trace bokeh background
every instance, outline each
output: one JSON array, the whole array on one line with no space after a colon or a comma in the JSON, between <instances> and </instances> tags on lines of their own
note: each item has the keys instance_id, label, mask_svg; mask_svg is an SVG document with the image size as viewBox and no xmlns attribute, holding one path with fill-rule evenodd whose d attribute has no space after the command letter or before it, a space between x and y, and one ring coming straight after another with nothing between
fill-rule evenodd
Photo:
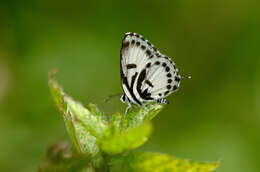
<instances>
[{"instance_id":1,"label":"bokeh background","mask_svg":"<svg viewBox=\"0 0 260 172\"><path fill-rule=\"evenodd\" d=\"M57 77L67 93L85 104L92 102L98 104L101 109L109 114L119 111L123 111L126 106L119 102L119 98L115 98L105 104L103 100L110 95L122 92L119 71L119 52L122 38L125 32L137 32L149 40L163 53L173 58L183 75L192 75L192 80L183 80L179 91L168 98L171 103L153 120L154 126L154 132L151 138L141 149L151 151L167 153L179 157L197 160L224 160L217 172L260 172L260 166L260 105L260 57L259 53L260 31L259 21L260 13L259 8L245 0L219 0L215 1L201 0L169 0L161 1L141 0L123 1L118 0L106 1L88 1L28 0L22 1L14 0L12 1L0 1L0 171L8 171L25 172L36 171L37 167L44 159L47 148L50 143L69 139L61 116L54 105L49 92L47 75L49 70L54 68L58 70Z\"/></svg>"}]
</instances>

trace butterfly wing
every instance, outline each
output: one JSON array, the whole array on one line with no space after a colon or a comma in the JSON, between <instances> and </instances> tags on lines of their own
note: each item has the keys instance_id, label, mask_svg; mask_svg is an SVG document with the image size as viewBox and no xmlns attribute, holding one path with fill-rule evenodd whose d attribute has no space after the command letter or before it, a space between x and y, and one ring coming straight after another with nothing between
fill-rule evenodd
<instances>
[{"instance_id":1,"label":"butterfly wing","mask_svg":"<svg viewBox=\"0 0 260 172\"><path fill-rule=\"evenodd\" d=\"M140 105L142 104L142 99L141 101L140 97L134 88L135 86L136 88L136 82L140 73L150 59L155 55L157 51L152 44L149 43L149 41L145 40L142 36L135 33L126 33L124 38L123 38L121 50L120 55L121 56L120 61L121 78L122 84L123 89L126 95L130 100L131 103L134 103Z\"/></svg>"},{"instance_id":2,"label":"butterfly wing","mask_svg":"<svg viewBox=\"0 0 260 172\"><path fill-rule=\"evenodd\" d=\"M173 91L176 90L179 85L179 81L175 81L175 77L178 77L178 69L176 69L174 63L167 57L159 52L149 41L144 39L142 36L135 33L126 33L126 34L122 42L120 63L121 78L122 84L123 89L130 103L134 103L142 106L142 102L149 101L153 101L157 99L162 98L168 95Z\"/></svg>"},{"instance_id":3,"label":"butterfly wing","mask_svg":"<svg viewBox=\"0 0 260 172\"><path fill-rule=\"evenodd\" d=\"M146 68L146 76L141 86L141 93L148 93L150 98L153 100L155 100L166 97L167 96L178 89L180 84L180 78L181 78L175 65L173 61L167 57L161 54L161 55L149 61Z\"/></svg>"},{"instance_id":4,"label":"butterfly wing","mask_svg":"<svg viewBox=\"0 0 260 172\"><path fill-rule=\"evenodd\" d=\"M149 47L149 42L147 41L141 36L135 33L126 33L126 34L122 42L121 55L121 78L122 80L122 75L128 78L128 84L131 85L132 80L132 76L137 72L139 73L143 67L144 67L151 56L151 55L155 53L155 52L150 45Z\"/></svg>"}]
</instances>

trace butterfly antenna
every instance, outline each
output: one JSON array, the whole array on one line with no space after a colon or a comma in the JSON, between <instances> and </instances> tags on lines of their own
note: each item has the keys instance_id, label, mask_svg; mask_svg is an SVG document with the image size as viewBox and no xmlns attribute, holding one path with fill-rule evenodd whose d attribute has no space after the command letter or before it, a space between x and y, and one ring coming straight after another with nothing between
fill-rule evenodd
<instances>
[{"instance_id":1,"label":"butterfly antenna","mask_svg":"<svg viewBox=\"0 0 260 172\"><path fill-rule=\"evenodd\" d=\"M182 81L184 79L191 79L193 77L189 76L181 76Z\"/></svg>"},{"instance_id":2,"label":"butterfly antenna","mask_svg":"<svg viewBox=\"0 0 260 172\"><path fill-rule=\"evenodd\" d=\"M116 93L118 94L114 94L109 96L105 99L104 98L104 102L108 102L110 100L112 99L110 98L119 97L123 94L121 93Z\"/></svg>"}]
</instances>

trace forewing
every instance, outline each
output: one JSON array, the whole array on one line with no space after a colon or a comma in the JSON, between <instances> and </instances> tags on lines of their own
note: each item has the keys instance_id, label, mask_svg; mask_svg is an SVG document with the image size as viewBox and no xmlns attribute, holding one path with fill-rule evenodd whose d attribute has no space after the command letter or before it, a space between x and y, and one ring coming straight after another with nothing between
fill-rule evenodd
<instances>
[{"instance_id":1,"label":"forewing","mask_svg":"<svg viewBox=\"0 0 260 172\"><path fill-rule=\"evenodd\" d=\"M145 66L150 59L155 55L157 51L152 44L151 44L140 35L139 35L135 33L126 33L124 38L122 42L121 53L121 57L120 61L121 67L121 77L122 81L124 76L127 80L128 84L130 87L132 82L133 85L133 79L136 79L137 76Z\"/></svg>"}]
</instances>

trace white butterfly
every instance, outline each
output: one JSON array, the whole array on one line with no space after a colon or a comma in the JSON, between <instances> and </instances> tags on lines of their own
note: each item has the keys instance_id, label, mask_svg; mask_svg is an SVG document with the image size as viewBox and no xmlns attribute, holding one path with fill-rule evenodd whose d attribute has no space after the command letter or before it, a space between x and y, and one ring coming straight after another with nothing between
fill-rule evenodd
<instances>
[{"instance_id":1,"label":"white butterfly","mask_svg":"<svg viewBox=\"0 0 260 172\"><path fill-rule=\"evenodd\" d=\"M122 85L124 92L120 99L123 103L127 103L128 107L126 111L131 107L131 104L135 104L141 106L148 102L155 102L163 104L168 104L169 102L164 98L178 89L182 78L179 74L174 62L168 57L162 54L147 40L142 37L142 36L135 33L126 33L123 39L122 44L120 55L120 67L121 79Z\"/></svg>"}]
</instances>

